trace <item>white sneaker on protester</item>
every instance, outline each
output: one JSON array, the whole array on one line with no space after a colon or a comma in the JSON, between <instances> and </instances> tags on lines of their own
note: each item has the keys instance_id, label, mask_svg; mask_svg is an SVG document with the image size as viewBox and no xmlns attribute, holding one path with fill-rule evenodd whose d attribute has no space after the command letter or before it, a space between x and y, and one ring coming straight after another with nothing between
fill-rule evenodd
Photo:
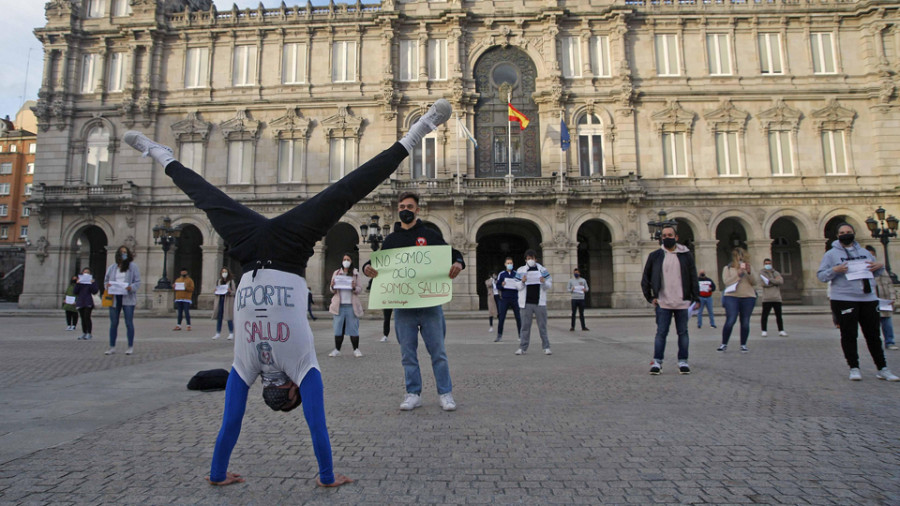
<instances>
[{"instance_id":1,"label":"white sneaker on protester","mask_svg":"<svg viewBox=\"0 0 900 506\"><path fill-rule=\"evenodd\" d=\"M388 336L384 335L386 336L383 336L380 340L380 342L387 342L388 340Z\"/></svg>"},{"instance_id":2,"label":"white sneaker on protester","mask_svg":"<svg viewBox=\"0 0 900 506\"><path fill-rule=\"evenodd\" d=\"M404 400L400 406L400 410L409 411L421 406L421 397L417 394L407 393Z\"/></svg>"},{"instance_id":3,"label":"white sneaker on protester","mask_svg":"<svg viewBox=\"0 0 900 506\"><path fill-rule=\"evenodd\" d=\"M492 333L494 329L493 329L492 325L490 328L489 326L489 333Z\"/></svg>"},{"instance_id":4,"label":"white sneaker on protester","mask_svg":"<svg viewBox=\"0 0 900 506\"><path fill-rule=\"evenodd\" d=\"M456 411L456 404L453 398L451 393L441 394L439 399L441 407L445 411Z\"/></svg>"},{"instance_id":5,"label":"white sneaker on protester","mask_svg":"<svg viewBox=\"0 0 900 506\"><path fill-rule=\"evenodd\" d=\"M452 105L445 99L438 99L432 106L421 118L420 121L424 121L434 129L448 120L452 114Z\"/></svg>"},{"instance_id":6,"label":"white sneaker on protester","mask_svg":"<svg viewBox=\"0 0 900 506\"><path fill-rule=\"evenodd\" d=\"M219 332L218 334L217 332L213 337L212 335L212 340L217 340L220 336Z\"/></svg>"},{"instance_id":7,"label":"white sneaker on protester","mask_svg":"<svg viewBox=\"0 0 900 506\"><path fill-rule=\"evenodd\" d=\"M337 357L341 355L341 353L339 350L335 349L327 355L330 357Z\"/></svg>"},{"instance_id":8,"label":"white sneaker on protester","mask_svg":"<svg viewBox=\"0 0 900 506\"><path fill-rule=\"evenodd\" d=\"M516 350L515 355L524 355L526 352L520 348Z\"/></svg>"},{"instance_id":9,"label":"white sneaker on protester","mask_svg":"<svg viewBox=\"0 0 900 506\"><path fill-rule=\"evenodd\" d=\"M363 355L359 349L355 349L353 352L354 357L359 358L363 356Z\"/></svg>"},{"instance_id":10,"label":"white sneaker on protester","mask_svg":"<svg viewBox=\"0 0 900 506\"><path fill-rule=\"evenodd\" d=\"M233 333L229 333L229 336L228 334L227 340L231 341L232 340L234 339L234 335Z\"/></svg>"},{"instance_id":11,"label":"white sneaker on protester","mask_svg":"<svg viewBox=\"0 0 900 506\"><path fill-rule=\"evenodd\" d=\"M550 348L546 348L545 350L544 348L544 354L547 355L552 355L552 352Z\"/></svg>"},{"instance_id":12,"label":"white sneaker on protester","mask_svg":"<svg viewBox=\"0 0 900 506\"><path fill-rule=\"evenodd\" d=\"M766 337L768 336L767 331L761 331L761 337Z\"/></svg>"},{"instance_id":13,"label":"white sneaker on protester","mask_svg":"<svg viewBox=\"0 0 900 506\"><path fill-rule=\"evenodd\" d=\"M779 336L783 337L787 337L788 335L786 331L779 331Z\"/></svg>"},{"instance_id":14,"label":"white sneaker on protester","mask_svg":"<svg viewBox=\"0 0 900 506\"><path fill-rule=\"evenodd\" d=\"M900 377L895 375L886 367L879 370L876 374L876 378L884 380L894 382L900 381Z\"/></svg>"},{"instance_id":15,"label":"white sneaker on protester","mask_svg":"<svg viewBox=\"0 0 900 506\"><path fill-rule=\"evenodd\" d=\"M859 368L851 368L850 371L849 376L849 380L854 381L860 381L862 380L862 376L860 371Z\"/></svg>"},{"instance_id":16,"label":"white sneaker on protester","mask_svg":"<svg viewBox=\"0 0 900 506\"><path fill-rule=\"evenodd\" d=\"M116 351L115 347L111 347L103 354L108 355L112 355L116 353Z\"/></svg>"},{"instance_id":17,"label":"white sneaker on protester","mask_svg":"<svg viewBox=\"0 0 900 506\"><path fill-rule=\"evenodd\" d=\"M123 141L130 146L141 153L143 157L151 156L158 161L165 156L174 157L174 152L172 148L155 142L151 140L142 133L137 131L130 130L126 132L123 137Z\"/></svg>"},{"instance_id":18,"label":"white sneaker on protester","mask_svg":"<svg viewBox=\"0 0 900 506\"><path fill-rule=\"evenodd\" d=\"M132 355L133 353L133 347L129 347L126 351L125 354L128 355Z\"/></svg>"}]
</instances>

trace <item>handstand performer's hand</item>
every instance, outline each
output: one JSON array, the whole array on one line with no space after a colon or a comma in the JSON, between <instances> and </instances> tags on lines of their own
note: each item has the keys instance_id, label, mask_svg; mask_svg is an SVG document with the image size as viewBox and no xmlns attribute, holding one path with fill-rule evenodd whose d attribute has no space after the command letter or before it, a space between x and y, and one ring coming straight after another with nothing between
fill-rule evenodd
<instances>
[{"instance_id":1,"label":"handstand performer's hand","mask_svg":"<svg viewBox=\"0 0 900 506\"><path fill-rule=\"evenodd\" d=\"M335 474L335 481L330 484L323 484L319 478L316 479L317 486L329 488L330 487L338 487L353 482L353 480L343 475L339 474Z\"/></svg>"},{"instance_id":2,"label":"handstand performer's hand","mask_svg":"<svg viewBox=\"0 0 900 506\"><path fill-rule=\"evenodd\" d=\"M211 481L209 476L206 477L207 482L211 485L218 486L224 486L236 483L241 483L245 482L245 478L241 478L239 474L228 472L226 472L226 479L219 482L215 482Z\"/></svg>"},{"instance_id":3,"label":"handstand performer's hand","mask_svg":"<svg viewBox=\"0 0 900 506\"><path fill-rule=\"evenodd\" d=\"M373 269L370 265L366 265L364 269L364 272L368 278L375 278L378 274L377 270Z\"/></svg>"}]
</instances>

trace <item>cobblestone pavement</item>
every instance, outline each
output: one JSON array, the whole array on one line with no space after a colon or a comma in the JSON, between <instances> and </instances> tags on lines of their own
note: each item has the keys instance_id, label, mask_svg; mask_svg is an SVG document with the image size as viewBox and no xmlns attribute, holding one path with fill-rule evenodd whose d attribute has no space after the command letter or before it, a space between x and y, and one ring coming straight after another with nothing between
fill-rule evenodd
<instances>
[{"instance_id":1,"label":"cobblestone pavement","mask_svg":"<svg viewBox=\"0 0 900 506\"><path fill-rule=\"evenodd\" d=\"M586 504L712 503L717 504L900 504L900 384L880 381L861 341L864 382L849 382L837 335L827 314L786 316L790 337L759 338L756 316L747 354L714 351L721 335L714 329L691 327L691 376L677 375L673 335L661 376L648 376L654 326L649 310L645 318L591 318L588 332L568 332L568 320L550 319L551 356L542 355L536 335L527 356L513 356L516 344L507 338L495 345L484 319L449 320L447 346L458 411L441 412L424 346L420 347L424 382L423 407L408 413L397 410L403 394L403 378L397 342L379 343L380 321L366 320L362 325L364 358L352 358L347 341L341 358L326 358L333 345L329 319L313 322L326 390L326 407L336 470L355 479L356 483L336 489L315 488L316 465L306 424L299 410L288 414L271 412L262 402L259 383L254 385L230 469L246 477L246 483L216 489L205 483L223 404L224 393L191 393L183 387L194 371L230 365L230 342L210 340L212 322L197 319L193 332L171 332L171 320L139 318L135 356L103 356L105 327L97 317L94 342L76 342L74 333L61 331L63 318L0 318L0 504ZM900 352L888 352L888 363L900 370Z\"/></svg>"}]
</instances>

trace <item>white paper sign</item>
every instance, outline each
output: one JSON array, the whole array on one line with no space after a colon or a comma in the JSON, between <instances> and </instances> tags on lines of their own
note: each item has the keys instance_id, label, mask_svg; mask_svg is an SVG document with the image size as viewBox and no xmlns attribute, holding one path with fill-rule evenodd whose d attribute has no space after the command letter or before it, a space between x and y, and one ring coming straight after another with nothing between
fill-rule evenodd
<instances>
[{"instance_id":1,"label":"white paper sign","mask_svg":"<svg viewBox=\"0 0 900 506\"><path fill-rule=\"evenodd\" d=\"M65 304L71 305L75 304L76 300L75 296L65 296Z\"/></svg>"},{"instance_id":2,"label":"white paper sign","mask_svg":"<svg viewBox=\"0 0 900 506\"><path fill-rule=\"evenodd\" d=\"M512 278L505 278L502 283L502 287L506 289L516 289L518 281Z\"/></svg>"},{"instance_id":3,"label":"white paper sign","mask_svg":"<svg viewBox=\"0 0 900 506\"><path fill-rule=\"evenodd\" d=\"M91 284L93 281L93 276L90 274L82 274L78 276L78 283L81 284Z\"/></svg>"},{"instance_id":4,"label":"white paper sign","mask_svg":"<svg viewBox=\"0 0 900 506\"><path fill-rule=\"evenodd\" d=\"M760 273L760 277L763 282L765 285L769 285L770 283L768 278L761 274Z\"/></svg>"},{"instance_id":5,"label":"white paper sign","mask_svg":"<svg viewBox=\"0 0 900 506\"><path fill-rule=\"evenodd\" d=\"M541 276L540 272L536 271L527 271L525 279L525 284L530 285L539 284L540 282Z\"/></svg>"},{"instance_id":6,"label":"white paper sign","mask_svg":"<svg viewBox=\"0 0 900 506\"><path fill-rule=\"evenodd\" d=\"M725 294L735 292L739 282L734 283L734 284L727 286L723 292Z\"/></svg>"},{"instance_id":7,"label":"white paper sign","mask_svg":"<svg viewBox=\"0 0 900 506\"><path fill-rule=\"evenodd\" d=\"M699 306L699 304L695 302L691 303L691 304L688 309L689 313L689 318L692 318L697 312L697 310Z\"/></svg>"},{"instance_id":8,"label":"white paper sign","mask_svg":"<svg viewBox=\"0 0 900 506\"><path fill-rule=\"evenodd\" d=\"M848 271L846 274L846 279L849 280L870 279L874 279L873 273L868 270L868 261L864 260L854 260L847 262L848 267Z\"/></svg>"},{"instance_id":9,"label":"white paper sign","mask_svg":"<svg viewBox=\"0 0 900 506\"><path fill-rule=\"evenodd\" d=\"M114 295L125 295L127 292L126 287L127 289L128 284L124 282L114 281L110 281L108 291L109 294Z\"/></svg>"},{"instance_id":10,"label":"white paper sign","mask_svg":"<svg viewBox=\"0 0 900 506\"><path fill-rule=\"evenodd\" d=\"M580 285L574 285L573 288L573 292L578 293L584 293L584 286L579 284Z\"/></svg>"},{"instance_id":11,"label":"white paper sign","mask_svg":"<svg viewBox=\"0 0 900 506\"><path fill-rule=\"evenodd\" d=\"M891 300L883 299L879 299L879 308L878 306L879 311L893 311L893 301Z\"/></svg>"},{"instance_id":12,"label":"white paper sign","mask_svg":"<svg viewBox=\"0 0 900 506\"><path fill-rule=\"evenodd\" d=\"M222 285L217 285L214 294L217 295L226 295L228 292L228 287L227 283Z\"/></svg>"},{"instance_id":13,"label":"white paper sign","mask_svg":"<svg viewBox=\"0 0 900 506\"><path fill-rule=\"evenodd\" d=\"M351 276L339 275L334 277L334 289L345 289L352 290L353 277Z\"/></svg>"}]
</instances>

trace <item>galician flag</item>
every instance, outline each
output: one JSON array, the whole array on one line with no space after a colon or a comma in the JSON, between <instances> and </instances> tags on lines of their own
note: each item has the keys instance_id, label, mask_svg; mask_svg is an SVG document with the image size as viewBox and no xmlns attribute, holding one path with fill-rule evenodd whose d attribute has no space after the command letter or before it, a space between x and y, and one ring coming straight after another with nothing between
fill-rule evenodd
<instances>
[{"instance_id":1,"label":"galician flag","mask_svg":"<svg viewBox=\"0 0 900 506\"><path fill-rule=\"evenodd\" d=\"M508 115L509 121L514 121L520 123L520 129L523 130L527 127L530 121L527 117L511 105L511 103L508 103Z\"/></svg>"},{"instance_id":2,"label":"galician flag","mask_svg":"<svg viewBox=\"0 0 900 506\"><path fill-rule=\"evenodd\" d=\"M477 142L474 137L466 127L464 123L460 119L457 114L457 137L461 138L465 138L473 143L473 144L476 149L478 146Z\"/></svg>"}]
</instances>

